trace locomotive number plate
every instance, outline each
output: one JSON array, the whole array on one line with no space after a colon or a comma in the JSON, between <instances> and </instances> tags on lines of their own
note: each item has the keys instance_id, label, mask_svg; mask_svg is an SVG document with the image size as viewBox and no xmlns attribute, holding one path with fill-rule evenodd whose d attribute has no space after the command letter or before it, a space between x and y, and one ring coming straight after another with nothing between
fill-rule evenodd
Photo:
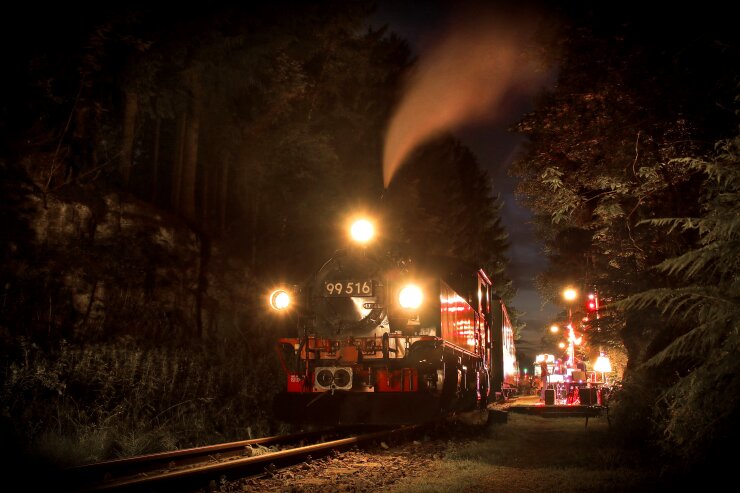
<instances>
[{"instance_id":1,"label":"locomotive number plate","mask_svg":"<svg viewBox=\"0 0 740 493\"><path fill-rule=\"evenodd\" d=\"M370 280L342 280L338 281L328 281L324 282L324 288L323 295L326 297L368 297L373 296L373 282Z\"/></svg>"}]
</instances>

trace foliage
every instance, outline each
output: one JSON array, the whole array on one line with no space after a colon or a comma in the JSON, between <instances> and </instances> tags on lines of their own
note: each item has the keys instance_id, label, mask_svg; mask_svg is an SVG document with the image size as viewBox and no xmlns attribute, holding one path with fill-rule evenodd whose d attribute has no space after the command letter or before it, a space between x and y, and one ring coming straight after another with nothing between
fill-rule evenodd
<instances>
[{"instance_id":1,"label":"foliage","mask_svg":"<svg viewBox=\"0 0 740 493\"><path fill-rule=\"evenodd\" d=\"M700 200L701 215L694 218L655 219L646 222L657 229L696 231L699 238L694 246L680 255L666 259L654 268L675 279L675 286L669 289L650 289L629 297L618 304L621 310L642 309L655 306L669 323L688 324L687 330L641 364L640 371L648 373L657 368L674 368L678 377L663 392L661 406L656 413L665 432L665 448L678 451L687 460L710 457L712 449L723 443L730 445L738 435L727 432L735 428L739 403L735 393L740 385L740 368L736 356L739 342L737 329L740 325L740 292L738 284L740 241L740 221L736 207L740 200L740 135L717 144L717 156L711 160L687 158L680 161L706 176Z\"/></svg>"},{"instance_id":2,"label":"foliage","mask_svg":"<svg viewBox=\"0 0 740 493\"><path fill-rule=\"evenodd\" d=\"M453 139L440 139L436 144L428 145L402 171L389 190L387 200L393 202L388 209L399 216L395 219L401 241L411 244L411 250L419 252L432 248L432 254L454 257L483 267L496 278L502 272L505 259L503 254L508 247L505 234L498 215L501 205L500 200L493 194L490 179L469 150Z\"/></svg>"},{"instance_id":3,"label":"foliage","mask_svg":"<svg viewBox=\"0 0 740 493\"><path fill-rule=\"evenodd\" d=\"M614 6L574 12L565 7L567 17L558 51L552 53L559 70L556 86L542 95L534 110L514 128L530 137L526 148L511 170L521 179L518 192L536 215L539 234L543 237L551 266L538 282L554 302L562 285L575 285L582 291L598 289L601 305L599 320L589 322L585 335L590 345L623 347L628 357L624 388L614 412L624 437L640 442L647 437L687 463L708 460L707 451L735 435L724 431L737 411L736 400L720 390L735 387L735 364L730 356L736 345L733 334L737 331L737 139L737 115L730 111L737 88L738 46L734 26L714 18L675 9L662 19L635 16ZM719 140L716 157L712 144Z\"/></svg>"}]
</instances>

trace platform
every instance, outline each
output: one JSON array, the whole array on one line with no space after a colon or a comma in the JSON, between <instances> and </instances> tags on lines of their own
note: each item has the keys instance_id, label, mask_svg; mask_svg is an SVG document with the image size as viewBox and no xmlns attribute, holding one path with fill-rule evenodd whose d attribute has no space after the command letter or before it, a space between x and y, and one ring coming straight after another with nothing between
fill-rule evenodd
<instances>
[{"instance_id":1,"label":"platform","mask_svg":"<svg viewBox=\"0 0 740 493\"><path fill-rule=\"evenodd\" d=\"M537 395L521 396L513 400L508 407L508 412L536 415L553 418L560 417L599 417L606 408L599 405L563 405L559 404L547 405L540 401Z\"/></svg>"}]
</instances>

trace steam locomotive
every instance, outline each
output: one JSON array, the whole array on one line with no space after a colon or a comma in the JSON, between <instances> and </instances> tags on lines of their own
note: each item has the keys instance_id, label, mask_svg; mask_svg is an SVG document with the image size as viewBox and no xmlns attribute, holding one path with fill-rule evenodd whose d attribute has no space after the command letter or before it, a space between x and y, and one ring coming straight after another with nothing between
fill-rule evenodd
<instances>
[{"instance_id":1,"label":"steam locomotive","mask_svg":"<svg viewBox=\"0 0 740 493\"><path fill-rule=\"evenodd\" d=\"M298 336L278 339L278 353L286 379L286 389L277 394L273 402L275 415L285 422L313 424L401 424L430 421L448 413L486 407L489 402L516 389L517 368L512 327L504 303L493 294L491 281L484 271L453 260L436 258L412 259L389 255L367 247L373 235L373 225L361 219L352 226L352 237L358 243L347 249L338 251L301 287L275 289L270 295L270 304L276 311L292 311L298 326Z\"/></svg>"}]
</instances>

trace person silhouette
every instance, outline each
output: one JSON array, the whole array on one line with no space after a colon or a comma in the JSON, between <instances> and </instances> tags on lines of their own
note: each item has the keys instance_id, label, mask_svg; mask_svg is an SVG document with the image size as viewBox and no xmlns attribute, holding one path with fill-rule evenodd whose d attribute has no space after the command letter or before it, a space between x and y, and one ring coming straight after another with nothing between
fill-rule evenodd
<instances>
[{"instance_id":1,"label":"person silhouette","mask_svg":"<svg viewBox=\"0 0 740 493\"><path fill-rule=\"evenodd\" d=\"M540 363L541 375L542 385L540 401L545 401L545 393L548 386L549 378L549 373L547 363L545 359Z\"/></svg>"}]
</instances>

